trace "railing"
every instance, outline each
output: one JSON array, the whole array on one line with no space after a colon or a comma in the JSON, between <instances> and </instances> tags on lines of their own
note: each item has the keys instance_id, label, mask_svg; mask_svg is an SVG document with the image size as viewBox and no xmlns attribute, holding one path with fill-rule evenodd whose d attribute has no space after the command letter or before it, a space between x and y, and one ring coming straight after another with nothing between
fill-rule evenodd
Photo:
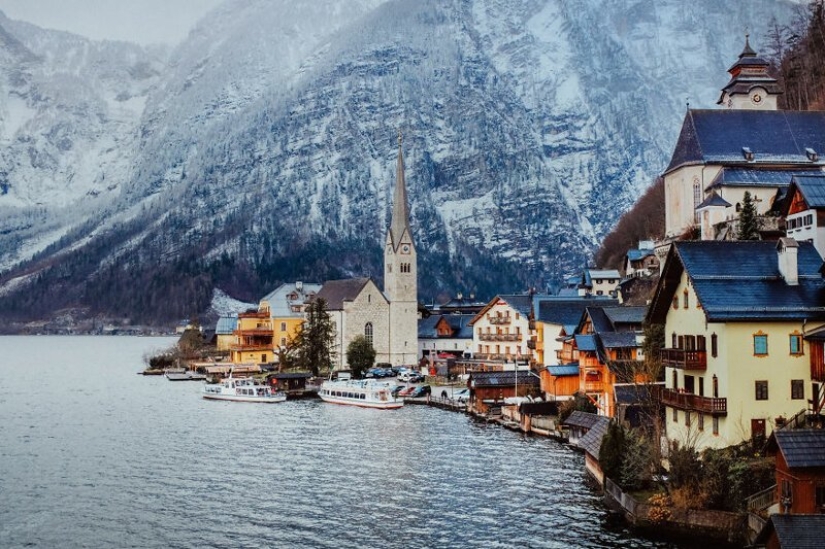
<instances>
[{"instance_id":1,"label":"railing","mask_svg":"<svg viewBox=\"0 0 825 549\"><path fill-rule=\"evenodd\" d=\"M267 344L260 344L256 343L252 344L240 344L230 345L230 350L238 352L253 351L273 351L273 347L271 343Z\"/></svg>"},{"instance_id":2,"label":"railing","mask_svg":"<svg viewBox=\"0 0 825 549\"><path fill-rule=\"evenodd\" d=\"M508 315L504 316L488 316L487 318L490 324L498 325L509 324L511 321L511 317Z\"/></svg>"},{"instance_id":3,"label":"railing","mask_svg":"<svg viewBox=\"0 0 825 549\"><path fill-rule=\"evenodd\" d=\"M506 358L504 354L481 353L474 353L474 359L483 360L502 360Z\"/></svg>"},{"instance_id":4,"label":"railing","mask_svg":"<svg viewBox=\"0 0 825 549\"><path fill-rule=\"evenodd\" d=\"M662 392L662 403L669 406L683 410L707 413L717 416L727 416L727 398L716 398L700 396L690 393L684 393L676 391L672 389L664 389Z\"/></svg>"},{"instance_id":5,"label":"railing","mask_svg":"<svg viewBox=\"0 0 825 549\"><path fill-rule=\"evenodd\" d=\"M521 334L517 333L515 334L500 334L501 340L502 341L510 341L512 342L521 340Z\"/></svg>"},{"instance_id":6,"label":"railing","mask_svg":"<svg viewBox=\"0 0 825 549\"><path fill-rule=\"evenodd\" d=\"M586 381L584 385L585 392L590 392L599 393L604 392L604 382L600 381Z\"/></svg>"},{"instance_id":7,"label":"railing","mask_svg":"<svg viewBox=\"0 0 825 549\"><path fill-rule=\"evenodd\" d=\"M770 487L750 496L746 500L746 508L751 512L761 513L775 503L777 503L776 492L777 485L775 484Z\"/></svg>"},{"instance_id":8,"label":"railing","mask_svg":"<svg viewBox=\"0 0 825 549\"><path fill-rule=\"evenodd\" d=\"M235 330L232 334L239 336L262 336L266 335L273 336L274 334L272 327L259 327L255 328L251 328Z\"/></svg>"},{"instance_id":9,"label":"railing","mask_svg":"<svg viewBox=\"0 0 825 549\"><path fill-rule=\"evenodd\" d=\"M662 363L665 367L669 367L687 370L699 370L703 371L707 369L707 351L675 349L662 349L661 354Z\"/></svg>"}]
</instances>

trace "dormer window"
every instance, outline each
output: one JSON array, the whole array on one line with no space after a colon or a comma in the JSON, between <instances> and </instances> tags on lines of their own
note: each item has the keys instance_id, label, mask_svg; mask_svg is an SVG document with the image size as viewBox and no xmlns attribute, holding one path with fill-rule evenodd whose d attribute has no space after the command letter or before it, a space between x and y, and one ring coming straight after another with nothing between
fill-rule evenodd
<instances>
[{"instance_id":1,"label":"dormer window","mask_svg":"<svg viewBox=\"0 0 825 549\"><path fill-rule=\"evenodd\" d=\"M751 162L754 160L754 154L750 148L748 147L742 147L742 154L746 161Z\"/></svg>"},{"instance_id":2,"label":"dormer window","mask_svg":"<svg viewBox=\"0 0 825 549\"><path fill-rule=\"evenodd\" d=\"M818 160L818 156L817 152L813 149L809 147L807 147L806 149L805 147L806 154L808 158L811 162L817 162Z\"/></svg>"}]
</instances>

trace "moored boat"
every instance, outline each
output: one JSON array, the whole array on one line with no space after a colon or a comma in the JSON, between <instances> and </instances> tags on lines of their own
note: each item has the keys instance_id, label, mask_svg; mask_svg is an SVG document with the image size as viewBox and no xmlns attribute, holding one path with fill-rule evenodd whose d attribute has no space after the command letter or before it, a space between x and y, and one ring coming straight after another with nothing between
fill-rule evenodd
<instances>
[{"instance_id":1,"label":"moored boat","mask_svg":"<svg viewBox=\"0 0 825 549\"><path fill-rule=\"evenodd\" d=\"M224 400L240 402L271 403L278 403L286 400L286 396L283 392L277 391L273 391L268 385L253 378L234 378L230 376L219 383L215 384L205 384L203 390L202 398L214 400Z\"/></svg>"},{"instance_id":2,"label":"moored boat","mask_svg":"<svg viewBox=\"0 0 825 549\"><path fill-rule=\"evenodd\" d=\"M194 371L183 368L169 368L163 371L166 378L171 381L201 381L206 379L205 375Z\"/></svg>"},{"instance_id":3,"label":"moored boat","mask_svg":"<svg viewBox=\"0 0 825 549\"><path fill-rule=\"evenodd\" d=\"M403 399L397 398L393 395L392 390L394 386L392 383L367 379L365 380L328 380L323 382L318 394L323 401L338 404L351 405L370 408L387 409L401 408L404 404Z\"/></svg>"}]
</instances>

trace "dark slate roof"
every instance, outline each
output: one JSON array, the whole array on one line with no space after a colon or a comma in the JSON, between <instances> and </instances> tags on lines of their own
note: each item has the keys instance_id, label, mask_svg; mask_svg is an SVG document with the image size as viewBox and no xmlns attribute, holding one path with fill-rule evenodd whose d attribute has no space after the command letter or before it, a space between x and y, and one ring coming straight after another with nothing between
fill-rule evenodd
<instances>
[{"instance_id":1,"label":"dark slate roof","mask_svg":"<svg viewBox=\"0 0 825 549\"><path fill-rule=\"evenodd\" d=\"M776 442L790 468L825 467L825 430L819 429L782 429L774 431Z\"/></svg>"},{"instance_id":2,"label":"dark slate roof","mask_svg":"<svg viewBox=\"0 0 825 549\"><path fill-rule=\"evenodd\" d=\"M470 382L475 387L510 387L515 385L516 380L515 371L499 371L497 372L475 372L470 374ZM531 385L538 386L540 381L539 378L526 371L518 371L518 385Z\"/></svg>"},{"instance_id":3,"label":"dark slate roof","mask_svg":"<svg viewBox=\"0 0 825 549\"><path fill-rule=\"evenodd\" d=\"M687 271L708 321L793 320L825 320L825 282L819 272L823 260L810 242L798 243L798 262L799 284L794 286L788 285L779 273L776 243L768 241L694 241L676 243L671 247L648 317L654 322L663 322L671 305L671 301L682 272Z\"/></svg>"},{"instance_id":4,"label":"dark slate roof","mask_svg":"<svg viewBox=\"0 0 825 549\"><path fill-rule=\"evenodd\" d=\"M369 278L362 277L349 279L328 281L324 283L320 291L316 294L315 298L320 299L322 298L326 300L328 310L342 310L344 301L350 301L356 298L370 280Z\"/></svg>"},{"instance_id":5,"label":"dark slate roof","mask_svg":"<svg viewBox=\"0 0 825 549\"><path fill-rule=\"evenodd\" d=\"M589 429L598 422L600 417L596 414L589 413L577 410L574 410L571 414L563 423L564 425L585 428Z\"/></svg>"},{"instance_id":6,"label":"dark slate roof","mask_svg":"<svg viewBox=\"0 0 825 549\"><path fill-rule=\"evenodd\" d=\"M804 198L806 203L809 208L825 208L825 173L814 176L809 176L795 175L792 180L793 185L799 190Z\"/></svg>"},{"instance_id":7,"label":"dark slate roof","mask_svg":"<svg viewBox=\"0 0 825 549\"><path fill-rule=\"evenodd\" d=\"M432 339L438 337L436 326L441 319L443 315L432 315L426 318L422 318L418 320L418 337L422 339Z\"/></svg>"},{"instance_id":8,"label":"dark slate roof","mask_svg":"<svg viewBox=\"0 0 825 549\"><path fill-rule=\"evenodd\" d=\"M498 299L504 300L509 306L525 315L529 315L531 310L532 300L532 296L528 295L500 295Z\"/></svg>"},{"instance_id":9,"label":"dark slate roof","mask_svg":"<svg viewBox=\"0 0 825 549\"><path fill-rule=\"evenodd\" d=\"M632 261L639 261L651 255L655 255L655 251L650 249L631 249L627 251L626 257Z\"/></svg>"},{"instance_id":10,"label":"dark slate roof","mask_svg":"<svg viewBox=\"0 0 825 549\"><path fill-rule=\"evenodd\" d=\"M647 306L620 306L616 307L604 307L604 312L610 320L614 327L616 327L621 324L626 324L641 325L644 321L647 311Z\"/></svg>"},{"instance_id":11,"label":"dark slate roof","mask_svg":"<svg viewBox=\"0 0 825 549\"><path fill-rule=\"evenodd\" d=\"M574 298L566 297L562 298L555 296L542 296L535 299L536 320L552 324L575 327L581 319L583 313L587 307L594 306L613 306L618 305L618 300L610 298L600 297L582 297Z\"/></svg>"},{"instance_id":12,"label":"dark slate roof","mask_svg":"<svg viewBox=\"0 0 825 549\"><path fill-rule=\"evenodd\" d=\"M586 310L587 317L590 317L594 332L599 333L607 331L613 331L613 325L602 307L588 307ZM584 320L583 318L579 325L581 327L583 324Z\"/></svg>"},{"instance_id":13,"label":"dark slate roof","mask_svg":"<svg viewBox=\"0 0 825 549\"><path fill-rule=\"evenodd\" d=\"M714 191L703 201L698 205L694 208L697 210L707 207L730 207L731 205Z\"/></svg>"},{"instance_id":14,"label":"dark slate roof","mask_svg":"<svg viewBox=\"0 0 825 549\"><path fill-rule=\"evenodd\" d=\"M579 365L576 361L576 363L572 363L563 365L549 366L545 369L552 375L556 377L575 376L579 376Z\"/></svg>"},{"instance_id":15,"label":"dark slate roof","mask_svg":"<svg viewBox=\"0 0 825 549\"><path fill-rule=\"evenodd\" d=\"M764 544L768 542L771 532L775 533L779 546L783 549L822 549L825 536L825 515L821 514L802 515L798 514L774 514L769 517L768 524L757 537L753 543L758 544Z\"/></svg>"},{"instance_id":16,"label":"dark slate roof","mask_svg":"<svg viewBox=\"0 0 825 549\"><path fill-rule=\"evenodd\" d=\"M444 318L453 330L453 338L469 339L473 339L473 328L471 323L473 319L473 315L466 315L449 314L444 316Z\"/></svg>"},{"instance_id":17,"label":"dark slate roof","mask_svg":"<svg viewBox=\"0 0 825 549\"><path fill-rule=\"evenodd\" d=\"M608 417L597 416L597 420L587 433L582 436L578 441L578 446L583 449L589 454L597 459L599 458L601 443L604 436L606 435L610 421Z\"/></svg>"},{"instance_id":18,"label":"dark slate roof","mask_svg":"<svg viewBox=\"0 0 825 549\"><path fill-rule=\"evenodd\" d=\"M687 112L667 173L683 165L700 164L800 164L810 166L822 165L825 151L825 111L783 111L724 109L692 109ZM819 162L811 162L806 153L806 147L820 154ZM748 163L743 154L743 146L753 151L753 161Z\"/></svg>"},{"instance_id":19,"label":"dark slate roof","mask_svg":"<svg viewBox=\"0 0 825 549\"><path fill-rule=\"evenodd\" d=\"M772 168L762 169L754 167L723 167L705 190L717 189L721 187L759 187L786 189L795 175L817 175L823 173L821 169L804 166L794 169L780 169Z\"/></svg>"},{"instance_id":20,"label":"dark slate roof","mask_svg":"<svg viewBox=\"0 0 825 549\"><path fill-rule=\"evenodd\" d=\"M636 334L633 332L608 332L598 334L605 349L618 348L635 348L640 345L636 342Z\"/></svg>"},{"instance_id":21,"label":"dark slate roof","mask_svg":"<svg viewBox=\"0 0 825 549\"><path fill-rule=\"evenodd\" d=\"M597 346L596 339L594 334L576 334L575 338L577 349L580 351L597 351Z\"/></svg>"}]
</instances>

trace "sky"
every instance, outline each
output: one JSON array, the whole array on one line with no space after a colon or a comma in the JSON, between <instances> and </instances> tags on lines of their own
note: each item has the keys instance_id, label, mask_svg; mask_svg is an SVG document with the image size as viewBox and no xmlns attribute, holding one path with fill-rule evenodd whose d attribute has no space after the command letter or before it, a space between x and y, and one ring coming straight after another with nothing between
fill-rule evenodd
<instances>
[{"instance_id":1,"label":"sky","mask_svg":"<svg viewBox=\"0 0 825 549\"><path fill-rule=\"evenodd\" d=\"M160 43L173 45L183 40L200 17L223 0L0 0L0 9L11 19L26 21L45 28L69 31L94 39L126 40L146 45Z\"/></svg>"}]
</instances>

